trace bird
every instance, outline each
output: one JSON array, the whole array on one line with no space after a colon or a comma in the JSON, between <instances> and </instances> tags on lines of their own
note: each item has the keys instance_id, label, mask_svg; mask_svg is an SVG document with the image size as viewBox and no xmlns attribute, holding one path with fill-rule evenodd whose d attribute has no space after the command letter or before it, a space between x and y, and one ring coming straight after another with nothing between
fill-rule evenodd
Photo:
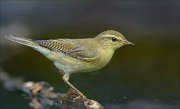
<instances>
[{"instance_id":1,"label":"bird","mask_svg":"<svg viewBox=\"0 0 180 109\"><path fill-rule=\"evenodd\" d=\"M110 61L116 49L117 49L125 45L130 45L128 44L135 45L129 41L119 32L112 30L107 30L102 32L96 36L91 38L72 39L62 38L55 39L41 40L37 40L29 39L21 37L17 37L13 35L12 34L3 36L7 39L20 44L28 46L39 52L45 56L47 58L52 61L57 69L59 69L59 72L62 76L62 78L67 85L81 95L84 96L82 93L69 82L69 78L72 73L85 72L89 72L100 69L107 65Z\"/></svg>"}]
</instances>

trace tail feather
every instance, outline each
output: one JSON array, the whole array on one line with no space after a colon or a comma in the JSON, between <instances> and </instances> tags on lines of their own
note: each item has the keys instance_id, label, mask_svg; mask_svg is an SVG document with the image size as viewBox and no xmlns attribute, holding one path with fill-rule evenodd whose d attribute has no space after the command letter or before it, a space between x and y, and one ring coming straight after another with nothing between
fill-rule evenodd
<instances>
[{"instance_id":1,"label":"tail feather","mask_svg":"<svg viewBox=\"0 0 180 109\"><path fill-rule=\"evenodd\" d=\"M3 37L5 37L5 38L14 42L18 42L17 43L31 47L37 51L38 51L50 59L52 59L48 56L51 54L51 51L48 49L41 46L35 42L33 40L19 37L16 37L12 35L7 35Z\"/></svg>"},{"instance_id":2,"label":"tail feather","mask_svg":"<svg viewBox=\"0 0 180 109\"><path fill-rule=\"evenodd\" d=\"M18 42L17 43L25 45L30 47L37 48L38 47L37 44L36 44L30 39L23 38L19 37L16 37L12 35L7 35L3 37L5 37L5 38L14 42Z\"/></svg>"}]
</instances>

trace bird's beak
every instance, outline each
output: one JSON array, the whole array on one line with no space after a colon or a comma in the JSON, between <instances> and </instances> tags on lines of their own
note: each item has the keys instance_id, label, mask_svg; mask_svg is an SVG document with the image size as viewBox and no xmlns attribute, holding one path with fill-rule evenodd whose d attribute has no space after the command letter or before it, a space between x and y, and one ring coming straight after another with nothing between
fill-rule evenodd
<instances>
[{"instance_id":1,"label":"bird's beak","mask_svg":"<svg viewBox=\"0 0 180 109\"><path fill-rule=\"evenodd\" d=\"M123 45L135 45L135 44L126 40L124 40L123 43Z\"/></svg>"}]
</instances>

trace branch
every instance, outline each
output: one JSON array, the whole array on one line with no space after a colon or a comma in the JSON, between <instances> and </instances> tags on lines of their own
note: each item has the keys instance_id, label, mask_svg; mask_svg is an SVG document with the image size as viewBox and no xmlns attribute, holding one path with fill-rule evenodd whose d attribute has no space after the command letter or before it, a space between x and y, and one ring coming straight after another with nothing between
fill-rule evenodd
<instances>
[{"instance_id":1,"label":"branch","mask_svg":"<svg viewBox=\"0 0 180 109\"><path fill-rule=\"evenodd\" d=\"M54 89L49 83L45 82L36 82L30 81L26 82L21 78L14 78L10 76L6 73L1 71L0 74L0 80L5 89L9 90L10 91L14 91L19 90L25 93L27 99L29 99L29 106L35 109L48 109L54 107L56 107L64 109L99 109L104 107L101 104L94 100L91 100L85 97L83 97L75 91L73 89L69 88L68 92L64 94L65 93L58 92L54 92L53 89Z\"/></svg>"}]
</instances>

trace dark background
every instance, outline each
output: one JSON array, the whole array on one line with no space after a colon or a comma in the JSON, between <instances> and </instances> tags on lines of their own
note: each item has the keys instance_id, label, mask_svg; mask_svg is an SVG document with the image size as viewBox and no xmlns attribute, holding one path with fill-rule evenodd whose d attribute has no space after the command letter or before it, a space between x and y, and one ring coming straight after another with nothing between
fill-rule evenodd
<instances>
[{"instance_id":1,"label":"dark background","mask_svg":"<svg viewBox=\"0 0 180 109\"><path fill-rule=\"evenodd\" d=\"M134 0L100 1L74 1L76 0L64 1L53 0L51 1L36 0L30 1L21 1L1 0L0 8L1 6L1 20L0 18L1 26L1 44L1 68L13 76L22 76L25 80L40 81L48 81L53 87L54 85L56 91L67 91L58 73L58 71L50 61L37 52L27 47L6 40L2 37L6 34L13 34L17 36L35 39L66 38L80 38L93 37L103 31L111 29L121 32L127 39L135 44L135 46L126 46L121 48L116 51L110 63L105 68L89 73L80 73L71 75L70 81L87 96L98 101L104 105L111 105L118 107L125 105L130 108L138 106L144 108L158 107L159 106L165 109L170 106L179 106L179 94L180 90L179 75L180 58L179 45L179 22L179 0ZM28 100L24 99L21 93L17 92L8 92L1 86L1 109L28 108Z\"/></svg>"}]
</instances>

